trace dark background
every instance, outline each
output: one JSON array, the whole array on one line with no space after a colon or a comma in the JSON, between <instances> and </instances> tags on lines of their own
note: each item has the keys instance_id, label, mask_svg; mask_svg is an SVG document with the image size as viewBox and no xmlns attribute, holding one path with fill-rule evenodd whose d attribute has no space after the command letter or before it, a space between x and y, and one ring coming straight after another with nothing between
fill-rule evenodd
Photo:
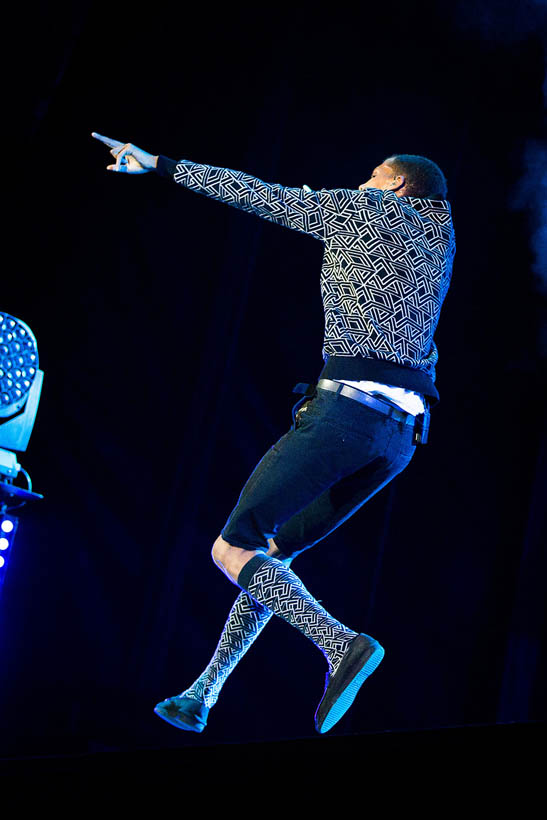
<instances>
[{"instance_id":1,"label":"dark background","mask_svg":"<svg viewBox=\"0 0 547 820\"><path fill-rule=\"evenodd\" d=\"M295 382L316 380L322 366L321 242L192 193L155 174L132 177L104 170L114 159L91 131L165 155L246 171L266 181L296 186L355 188L383 158L395 152L423 154L437 162L447 176L457 244L453 276L437 330L439 403L432 413L429 445L419 448L411 465L336 532L294 562L293 569L328 610L353 629L373 634L386 648L386 660L333 734L542 720L545 716L545 536L546 442L544 389L546 348L545 3L544 2L373 4L354 7L279 6L214 8L159 4L141 11L87 2L61 12L39 4L14 33L18 55L11 83L20 109L11 161L17 173L6 243L14 259L2 277L1 308L28 323L36 335L45 384L30 446L18 458L45 499L24 508L2 593L0 754L24 755L310 737L326 671L321 654L295 630L275 617L226 684L203 737L178 731L153 715L154 704L187 688L207 664L237 591L213 565L209 552L255 463L289 425Z\"/></svg>"}]
</instances>

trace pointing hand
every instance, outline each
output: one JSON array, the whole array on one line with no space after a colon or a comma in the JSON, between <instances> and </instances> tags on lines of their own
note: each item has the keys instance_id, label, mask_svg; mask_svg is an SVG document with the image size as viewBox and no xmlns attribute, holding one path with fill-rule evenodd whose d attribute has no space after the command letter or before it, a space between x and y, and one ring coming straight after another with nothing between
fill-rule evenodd
<instances>
[{"instance_id":1,"label":"pointing hand","mask_svg":"<svg viewBox=\"0 0 547 820\"><path fill-rule=\"evenodd\" d=\"M101 135L95 132L91 132L91 136L109 146L111 149L110 153L116 158L116 165L107 165L107 170L118 172L136 174L148 173L156 168L158 157L150 154L135 146L129 143L124 143Z\"/></svg>"}]
</instances>

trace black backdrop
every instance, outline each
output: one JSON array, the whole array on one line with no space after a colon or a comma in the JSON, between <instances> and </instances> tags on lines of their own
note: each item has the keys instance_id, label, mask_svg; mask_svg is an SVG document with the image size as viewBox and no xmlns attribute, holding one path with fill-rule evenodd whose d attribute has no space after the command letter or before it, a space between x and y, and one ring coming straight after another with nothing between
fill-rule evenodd
<instances>
[{"instance_id":1,"label":"black backdrop","mask_svg":"<svg viewBox=\"0 0 547 820\"><path fill-rule=\"evenodd\" d=\"M156 4L142 13L89 2L62 14L42 6L21 23L14 83L21 110L9 164L17 174L7 241L15 260L3 276L0 308L28 322L37 337L45 385L29 449L18 458L46 499L24 508L2 595L2 748L3 754L160 747L311 736L324 676L324 658L297 631L275 618L230 678L202 736L177 731L152 714L155 702L184 690L206 666L237 591L212 564L210 550L254 464L289 425L295 382L315 380L321 368L323 320L319 286L321 243L198 195L154 174L130 177L105 171L113 159L91 130L169 156L248 171L266 181L315 187L357 187L381 159L393 152L419 153L437 161L447 176L458 244L453 276L436 335L440 402L433 412L429 445L418 450L411 466L339 529L292 565L312 593L344 623L375 635L387 649L385 663L333 734L535 720L545 717L544 509L546 480L546 444L543 384L546 351L545 204L545 4L481 2L376 5L356 11L310 7L217 10Z\"/></svg>"}]
</instances>

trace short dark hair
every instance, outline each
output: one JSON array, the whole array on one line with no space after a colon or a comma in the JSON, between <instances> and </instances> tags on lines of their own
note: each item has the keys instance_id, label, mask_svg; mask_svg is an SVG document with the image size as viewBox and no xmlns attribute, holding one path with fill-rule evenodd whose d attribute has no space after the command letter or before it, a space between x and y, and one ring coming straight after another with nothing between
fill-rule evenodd
<instances>
[{"instance_id":1,"label":"short dark hair","mask_svg":"<svg viewBox=\"0 0 547 820\"><path fill-rule=\"evenodd\" d=\"M439 199L447 199L447 182L443 173L436 163L431 160L421 156L408 154L393 154L385 160L396 172L405 175L408 195L420 198Z\"/></svg>"}]
</instances>

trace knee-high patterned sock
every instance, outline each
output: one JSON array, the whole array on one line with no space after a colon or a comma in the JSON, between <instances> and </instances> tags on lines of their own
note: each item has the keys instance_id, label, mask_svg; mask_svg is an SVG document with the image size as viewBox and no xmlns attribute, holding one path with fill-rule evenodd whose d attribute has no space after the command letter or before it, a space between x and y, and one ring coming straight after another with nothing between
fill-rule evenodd
<instances>
[{"instance_id":1,"label":"knee-high patterned sock","mask_svg":"<svg viewBox=\"0 0 547 820\"><path fill-rule=\"evenodd\" d=\"M331 675L335 673L349 644L358 634L345 626L330 615L311 595L293 571L275 558L258 555L249 560L239 574L237 582L240 587L247 590L254 599L297 628L321 650L327 661Z\"/></svg>"},{"instance_id":2,"label":"knee-high patterned sock","mask_svg":"<svg viewBox=\"0 0 547 820\"><path fill-rule=\"evenodd\" d=\"M182 692L180 696L190 697L202 702L209 708L216 703L221 689L228 676L250 647L270 619L273 613L242 590L231 609L214 654L204 671L188 689Z\"/></svg>"}]
</instances>

